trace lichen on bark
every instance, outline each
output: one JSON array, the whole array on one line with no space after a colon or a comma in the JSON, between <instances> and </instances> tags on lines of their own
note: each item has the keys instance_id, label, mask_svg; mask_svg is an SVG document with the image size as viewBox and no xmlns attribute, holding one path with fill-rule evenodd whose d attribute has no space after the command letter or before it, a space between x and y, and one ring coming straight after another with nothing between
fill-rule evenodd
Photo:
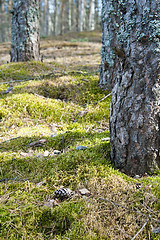
<instances>
[{"instance_id":1,"label":"lichen on bark","mask_svg":"<svg viewBox=\"0 0 160 240\"><path fill-rule=\"evenodd\" d=\"M160 167L160 158L159 154L160 142L160 120L159 116L160 108L160 82L159 78L160 42L160 19L159 15L160 3L155 0L131 0L127 1L121 0L111 0L107 1L103 0L102 17L102 44L100 74L100 86L107 88L112 91L110 122L111 146L111 159L115 164L116 167L132 175L137 174L143 174L146 172L152 172Z\"/></svg>"}]
</instances>

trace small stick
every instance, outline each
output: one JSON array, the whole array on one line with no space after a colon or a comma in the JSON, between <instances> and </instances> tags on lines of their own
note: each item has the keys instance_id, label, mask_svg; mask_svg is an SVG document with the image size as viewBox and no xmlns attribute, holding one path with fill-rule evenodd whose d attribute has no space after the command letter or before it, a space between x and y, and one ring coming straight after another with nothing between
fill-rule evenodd
<instances>
[{"instance_id":1,"label":"small stick","mask_svg":"<svg viewBox=\"0 0 160 240\"><path fill-rule=\"evenodd\" d=\"M18 137L12 138L8 140L1 142L0 144L5 143L9 141L14 140L20 138L20 136Z\"/></svg>"},{"instance_id":2,"label":"small stick","mask_svg":"<svg viewBox=\"0 0 160 240\"><path fill-rule=\"evenodd\" d=\"M143 229L145 227L149 220L149 216L146 221L141 228L131 240L134 240Z\"/></svg>"}]
</instances>

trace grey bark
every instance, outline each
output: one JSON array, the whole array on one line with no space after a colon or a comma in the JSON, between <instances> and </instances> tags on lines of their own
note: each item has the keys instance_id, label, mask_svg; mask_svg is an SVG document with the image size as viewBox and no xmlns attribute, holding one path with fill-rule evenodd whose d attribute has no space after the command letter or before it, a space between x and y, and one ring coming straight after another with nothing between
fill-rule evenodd
<instances>
[{"instance_id":1,"label":"grey bark","mask_svg":"<svg viewBox=\"0 0 160 240\"><path fill-rule=\"evenodd\" d=\"M72 28L72 0L68 0L68 31L70 32Z\"/></svg>"},{"instance_id":2,"label":"grey bark","mask_svg":"<svg viewBox=\"0 0 160 240\"><path fill-rule=\"evenodd\" d=\"M51 36L53 33L54 27L52 19L51 7L53 6L51 6L52 4L51 0L47 0L47 4L45 16L46 25L45 23L46 31L46 36Z\"/></svg>"},{"instance_id":3,"label":"grey bark","mask_svg":"<svg viewBox=\"0 0 160 240\"><path fill-rule=\"evenodd\" d=\"M79 21L78 24L78 30L79 32L83 31L84 27L83 29L84 21L84 0L79 0L79 8L78 21Z\"/></svg>"},{"instance_id":4,"label":"grey bark","mask_svg":"<svg viewBox=\"0 0 160 240\"><path fill-rule=\"evenodd\" d=\"M40 45L39 34L39 18L40 12L39 14L40 7L39 0L14 0L13 3L12 16L11 37L11 61L13 62L24 61L37 60L38 62L40 55L40 48L39 43Z\"/></svg>"},{"instance_id":5,"label":"grey bark","mask_svg":"<svg viewBox=\"0 0 160 240\"><path fill-rule=\"evenodd\" d=\"M89 30L93 31L95 28L95 0L90 0L90 6L89 21Z\"/></svg>"},{"instance_id":6,"label":"grey bark","mask_svg":"<svg viewBox=\"0 0 160 240\"><path fill-rule=\"evenodd\" d=\"M61 35L64 34L65 30L65 0L62 0L61 9L61 32L60 33Z\"/></svg>"},{"instance_id":7,"label":"grey bark","mask_svg":"<svg viewBox=\"0 0 160 240\"><path fill-rule=\"evenodd\" d=\"M130 175L141 174L148 172L152 173L160 167L160 88L159 64L160 60L160 30L159 32L160 20L159 14L160 6L160 2L155 0L109 0L107 1L103 0L102 13L102 28L103 32L102 41L101 64L100 71L100 85L112 91L110 120L111 154L111 161L114 162L115 166Z\"/></svg>"}]
</instances>

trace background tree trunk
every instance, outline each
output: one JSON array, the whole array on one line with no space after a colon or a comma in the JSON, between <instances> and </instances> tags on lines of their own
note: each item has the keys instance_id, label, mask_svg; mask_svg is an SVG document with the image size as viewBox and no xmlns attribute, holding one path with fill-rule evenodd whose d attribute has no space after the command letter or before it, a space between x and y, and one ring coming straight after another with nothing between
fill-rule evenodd
<instances>
[{"instance_id":1,"label":"background tree trunk","mask_svg":"<svg viewBox=\"0 0 160 240\"><path fill-rule=\"evenodd\" d=\"M83 31L83 27L84 17L84 0L79 0L79 12L78 16L79 14L78 19L79 22L78 27L78 31L81 32Z\"/></svg>"},{"instance_id":2,"label":"background tree trunk","mask_svg":"<svg viewBox=\"0 0 160 240\"><path fill-rule=\"evenodd\" d=\"M93 31L95 28L95 0L90 0L90 6L89 21L89 30Z\"/></svg>"},{"instance_id":3,"label":"background tree trunk","mask_svg":"<svg viewBox=\"0 0 160 240\"><path fill-rule=\"evenodd\" d=\"M24 61L35 60L39 60L40 55L39 38L39 23L40 7L39 0L22 0L20 1L14 0L13 4L12 17L11 41L11 61L13 62Z\"/></svg>"},{"instance_id":4,"label":"background tree trunk","mask_svg":"<svg viewBox=\"0 0 160 240\"><path fill-rule=\"evenodd\" d=\"M51 36L53 33L54 28L52 18L51 7L52 9L52 4L51 0L47 0L46 9L45 19L46 25L45 23L46 31L46 36Z\"/></svg>"},{"instance_id":5,"label":"background tree trunk","mask_svg":"<svg viewBox=\"0 0 160 240\"><path fill-rule=\"evenodd\" d=\"M100 70L100 85L104 87L112 90L110 121L111 149L111 159L115 164L116 167L131 175L140 174L147 172L152 172L160 167L160 158L159 154L160 146L160 86L159 73L160 47L159 43L160 35L159 28L160 20L158 11L159 7L159 1L153 0L136 0L121 1L111 0L107 1L103 0L102 13L102 26L103 30L102 43L102 58Z\"/></svg>"},{"instance_id":6,"label":"background tree trunk","mask_svg":"<svg viewBox=\"0 0 160 240\"><path fill-rule=\"evenodd\" d=\"M72 28L72 0L68 0L68 31L70 32Z\"/></svg>"}]
</instances>

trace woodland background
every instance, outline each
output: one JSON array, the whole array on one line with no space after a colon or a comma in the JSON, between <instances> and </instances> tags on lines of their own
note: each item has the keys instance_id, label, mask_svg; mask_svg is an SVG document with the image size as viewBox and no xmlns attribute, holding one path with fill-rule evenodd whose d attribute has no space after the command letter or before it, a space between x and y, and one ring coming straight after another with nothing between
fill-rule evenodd
<instances>
[{"instance_id":1,"label":"woodland background","mask_svg":"<svg viewBox=\"0 0 160 240\"><path fill-rule=\"evenodd\" d=\"M45 37L53 35L58 35L63 34L68 32L72 32L91 31L97 29L101 29L101 1L97 0L40 0L40 29L41 37ZM5 42L10 40L11 36L11 15L10 11L12 8L12 0L0 0L0 42Z\"/></svg>"}]
</instances>

